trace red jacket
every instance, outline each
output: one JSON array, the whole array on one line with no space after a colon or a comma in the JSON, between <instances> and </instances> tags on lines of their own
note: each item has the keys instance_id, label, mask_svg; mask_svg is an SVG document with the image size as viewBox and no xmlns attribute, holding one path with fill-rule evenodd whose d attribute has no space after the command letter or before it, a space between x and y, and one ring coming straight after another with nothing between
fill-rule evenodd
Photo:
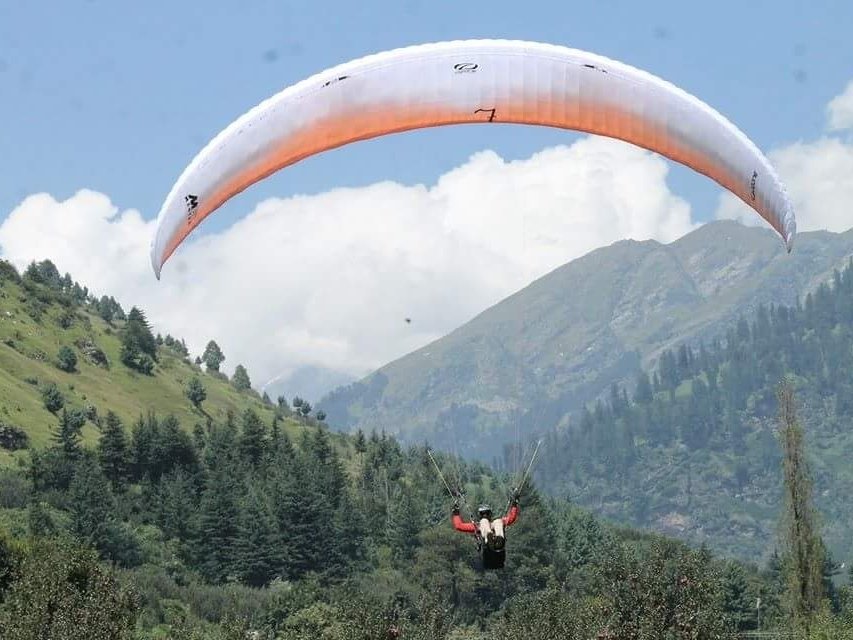
<instances>
[{"instance_id":1,"label":"red jacket","mask_svg":"<svg viewBox=\"0 0 853 640\"><path fill-rule=\"evenodd\" d=\"M477 523L471 522L464 522L458 512L459 511L455 511L452 516L452 523L455 529L460 532L476 534L479 530ZM519 509L518 505L512 505L509 510L506 516L502 518L503 523L505 527L511 526L516 520L519 513Z\"/></svg>"}]
</instances>

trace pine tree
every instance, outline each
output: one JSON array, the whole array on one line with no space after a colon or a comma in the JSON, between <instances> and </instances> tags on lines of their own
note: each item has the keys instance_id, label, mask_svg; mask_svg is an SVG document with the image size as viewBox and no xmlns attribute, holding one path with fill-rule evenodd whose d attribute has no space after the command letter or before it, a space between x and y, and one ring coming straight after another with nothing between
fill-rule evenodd
<instances>
[{"instance_id":1,"label":"pine tree","mask_svg":"<svg viewBox=\"0 0 853 640\"><path fill-rule=\"evenodd\" d=\"M276 547L282 553L279 561L282 577L296 580L309 571L321 571L325 569L329 557L328 553L334 532L329 525L333 520L334 510L320 489L310 466L301 460L295 462L292 455L288 461L290 468L277 467L272 483L273 510L278 530Z\"/></svg>"},{"instance_id":2,"label":"pine tree","mask_svg":"<svg viewBox=\"0 0 853 640\"><path fill-rule=\"evenodd\" d=\"M202 402L206 399L206 390L198 376L193 376L187 384L185 394L195 408L200 410Z\"/></svg>"},{"instance_id":3,"label":"pine tree","mask_svg":"<svg viewBox=\"0 0 853 640\"><path fill-rule=\"evenodd\" d=\"M75 459L79 457L81 453L80 441L81 437L80 431L85 423L85 416L80 412L76 410L70 411L63 409L57 429L53 435L53 440L61 449L65 457L69 459Z\"/></svg>"},{"instance_id":4,"label":"pine tree","mask_svg":"<svg viewBox=\"0 0 853 640\"><path fill-rule=\"evenodd\" d=\"M272 441L273 447L270 448L269 457L272 462L272 467L285 470L290 468L295 462L295 449L286 431L279 429L277 435L274 431ZM274 430L276 426L274 421Z\"/></svg>"},{"instance_id":5,"label":"pine tree","mask_svg":"<svg viewBox=\"0 0 853 640\"><path fill-rule=\"evenodd\" d=\"M225 361L225 356L218 345L214 340L210 340L207 345L201 357L202 360L206 366L208 371L214 371L218 372L221 363Z\"/></svg>"},{"instance_id":6,"label":"pine tree","mask_svg":"<svg viewBox=\"0 0 853 640\"><path fill-rule=\"evenodd\" d=\"M193 428L193 441L196 451L200 456L203 452L207 441L207 435L202 424L196 423Z\"/></svg>"},{"instance_id":7,"label":"pine tree","mask_svg":"<svg viewBox=\"0 0 853 640\"><path fill-rule=\"evenodd\" d=\"M119 303L110 295L110 303L113 309L114 318L121 321L126 321L127 317L123 309Z\"/></svg>"},{"instance_id":8,"label":"pine tree","mask_svg":"<svg viewBox=\"0 0 853 640\"><path fill-rule=\"evenodd\" d=\"M338 507L334 510L329 531L330 537L327 542L328 553L324 559L324 574L333 578L344 578L366 557L365 544L368 537L368 526L363 513L353 503L348 493L343 493L339 501ZM409 516L415 518L410 522L409 541L413 546L416 541L412 539L420 521L420 515L416 513L417 505L413 505L412 511L402 514L401 517Z\"/></svg>"},{"instance_id":9,"label":"pine tree","mask_svg":"<svg viewBox=\"0 0 853 640\"><path fill-rule=\"evenodd\" d=\"M197 513L197 501L195 493L195 487L189 475L180 470L162 478L159 487L159 493L158 524L166 537L173 538L186 542L190 539Z\"/></svg>"},{"instance_id":10,"label":"pine tree","mask_svg":"<svg viewBox=\"0 0 853 640\"><path fill-rule=\"evenodd\" d=\"M157 358L157 343L143 312L134 306L127 316L126 324L121 334L122 344L120 358L125 365L147 374L152 372Z\"/></svg>"},{"instance_id":11,"label":"pine tree","mask_svg":"<svg viewBox=\"0 0 853 640\"><path fill-rule=\"evenodd\" d=\"M410 488L404 487L399 496L390 506L389 513L390 524L386 532L386 538L394 556L399 561L409 562L413 560L419 543L416 533L424 526L425 516L421 504Z\"/></svg>"},{"instance_id":12,"label":"pine tree","mask_svg":"<svg viewBox=\"0 0 853 640\"><path fill-rule=\"evenodd\" d=\"M123 339L121 344L120 353L120 361L126 366L130 368L136 368L138 360L141 354L135 342L128 339Z\"/></svg>"},{"instance_id":13,"label":"pine tree","mask_svg":"<svg viewBox=\"0 0 853 640\"><path fill-rule=\"evenodd\" d=\"M242 429L239 440L239 446L242 458L252 467L257 467L262 459L265 447L266 427L256 412L250 409L246 409L242 417Z\"/></svg>"},{"instance_id":14,"label":"pine tree","mask_svg":"<svg viewBox=\"0 0 853 640\"><path fill-rule=\"evenodd\" d=\"M193 440L181 427L177 419L172 415L168 415L160 422L155 442L155 459L150 468L151 479L157 482L164 475L180 469L192 474L197 471L198 463L198 457Z\"/></svg>"},{"instance_id":15,"label":"pine tree","mask_svg":"<svg viewBox=\"0 0 853 640\"><path fill-rule=\"evenodd\" d=\"M235 551L234 572L244 583L254 587L265 586L275 574L279 565L278 560L280 553L276 548L278 532L272 510L258 486L258 479L248 483L244 493L245 497L241 506L239 528Z\"/></svg>"},{"instance_id":16,"label":"pine tree","mask_svg":"<svg viewBox=\"0 0 853 640\"><path fill-rule=\"evenodd\" d=\"M366 439L364 433L361 429L358 429L355 436L354 447L356 452L361 455L365 454L366 448Z\"/></svg>"},{"instance_id":17,"label":"pine tree","mask_svg":"<svg viewBox=\"0 0 853 640\"><path fill-rule=\"evenodd\" d=\"M251 387L251 382L247 370L242 364L238 364L232 377L231 382L235 389L241 391L249 390Z\"/></svg>"},{"instance_id":18,"label":"pine tree","mask_svg":"<svg viewBox=\"0 0 853 640\"><path fill-rule=\"evenodd\" d=\"M738 632L753 629L757 626L755 619L754 609L755 599L750 591L745 572L742 565L731 561L726 563L722 575L722 605L729 628Z\"/></svg>"},{"instance_id":19,"label":"pine tree","mask_svg":"<svg viewBox=\"0 0 853 640\"><path fill-rule=\"evenodd\" d=\"M127 316L125 329L125 333L129 334L135 340L139 350L156 360L157 354L157 346L155 337L143 312L136 307L133 307Z\"/></svg>"},{"instance_id":20,"label":"pine tree","mask_svg":"<svg viewBox=\"0 0 853 640\"><path fill-rule=\"evenodd\" d=\"M124 427L117 415L113 411L108 411L102 429L97 452L102 472L111 483L114 491L119 492L123 490L128 478L131 458L129 445L125 434Z\"/></svg>"},{"instance_id":21,"label":"pine tree","mask_svg":"<svg viewBox=\"0 0 853 640\"><path fill-rule=\"evenodd\" d=\"M664 389L672 391L677 387L680 381L675 355L669 350L665 350L660 357L659 364L660 384Z\"/></svg>"},{"instance_id":22,"label":"pine tree","mask_svg":"<svg viewBox=\"0 0 853 640\"><path fill-rule=\"evenodd\" d=\"M512 546L512 562L506 565L507 577L515 590L522 592L542 589L547 582L554 559L552 543L556 536L556 525L548 508L535 488L528 485L521 498L520 505L522 511L518 521L507 533L509 542Z\"/></svg>"},{"instance_id":23,"label":"pine tree","mask_svg":"<svg viewBox=\"0 0 853 640\"><path fill-rule=\"evenodd\" d=\"M160 426L155 416L150 413L146 417L140 416L132 429L131 446L131 466L132 478L138 482L150 474L153 467L157 464L159 435Z\"/></svg>"},{"instance_id":24,"label":"pine tree","mask_svg":"<svg viewBox=\"0 0 853 640\"><path fill-rule=\"evenodd\" d=\"M232 573L234 566L240 513L237 489L240 485L236 480L240 477L234 458L234 434L229 425L214 428L211 434L210 442L206 454L206 466L207 472L199 509L197 536L194 547L199 557L198 566L205 578L215 583L224 582Z\"/></svg>"},{"instance_id":25,"label":"pine tree","mask_svg":"<svg viewBox=\"0 0 853 640\"><path fill-rule=\"evenodd\" d=\"M336 451L332 446L327 430L322 427L311 432L305 432L303 450L317 486L333 509L338 509L346 490L346 479L343 467Z\"/></svg>"},{"instance_id":26,"label":"pine tree","mask_svg":"<svg viewBox=\"0 0 853 640\"><path fill-rule=\"evenodd\" d=\"M641 405L648 405L653 399L653 392L651 383L648 375L644 370L638 375L634 399L634 403Z\"/></svg>"},{"instance_id":27,"label":"pine tree","mask_svg":"<svg viewBox=\"0 0 853 640\"><path fill-rule=\"evenodd\" d=\"M679 371L679 377L682 379L688 378L693 372L694 355L690 346L684 343L679 347L677 364Z\"/></svg>"},{"instance_id":28,"label":"pine tree","mask_svg":"<svg viewBox=\"0 0 853 640\"><path fill-rule=\"evenodd\" d=\"M561 529L561 534L558 538L561 546L558 550L560 561L564 566L563 571L572 572L584 567L599 564L608 548L617 543L603 531L599 522L589 512L573 509L568 513L559 518Z\"/></svg>"},{"instance_id":29,"label":"pine tree","mask_svg":"<svg viewBox=\"0 0 853 640\"><path fill-rule=\"evenodd\" d=\"M71 531L81 542L102 552L110 548L115 509L114 499L105 476L101 473L94 461L87 457L80 462L69 488L69 509L71 516Z\"/></svg>"},{"instance_id":30,"label":"pine tree","mask_svg":"<svg viewBox=\"0 0 853 640\"><path fill-rule=\"evenodd\" d=\"M114 309L108 297L104 295L101 297L96 306L97 311L99 315L106 323L111 324L114 318Z\"/></svg>"},{"instance_id":31,"label":"pine tree","mask_svg":"<svg viewBox=\"0 0 853 640\"><path fill-rule=\"evenodd\" d=\"M277 398L277 404L279 409L283 412L289 412L290 408L286 399L285 395L279 395Z\"/></svg>"}]
</instances>

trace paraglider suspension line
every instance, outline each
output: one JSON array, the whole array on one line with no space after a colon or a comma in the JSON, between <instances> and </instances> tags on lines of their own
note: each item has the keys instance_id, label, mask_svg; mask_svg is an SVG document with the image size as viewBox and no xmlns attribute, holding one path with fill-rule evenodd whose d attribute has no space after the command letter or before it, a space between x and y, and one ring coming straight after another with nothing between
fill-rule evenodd
<instances>
[{"instance_id":1,"label":"paraglider suspension line","mask_svg":"<svg viewBox=\"0 0 853 640\"><path fill-rule=\"evenodd\" d=\"M538 440L530 461L525 471L520 484L518 485L517 490L521 491L529 476L532 469L541 444L542 440Z\"/></svg>"},{"instance_id":2,"label":"paraglider suspension line","mask_svg":"<svg viewBox=\"0 0 853 640\"><path fill-rule=\"evenodd\" d=\"M458 496L454 495L454 494L446 480L431 452L428 448L427 453L435 468L438 475L445 487L451 498L451 499L456 500Z\"/></svg>"},{"instance_id":3,"label":"paraglider suspension line","mask_svg":"<svg viewBox=\"0 0 853 640\"><path fill-rule=\"evenodd\" d=\"M524 487L529 477L535 462L542 440L540 438L537 442L530 460L523 474L519 483L513 488L516 493L520 493ZM512 500L511 498L507 505L506 512L511 505Z\"/></svg>"},{"instance_id":4,"label":"paraglider suspension line","mask_svg":"<svg viewBox=\"0 0 853 640\"><path fill-rule=\"evenodd\" d=\"M456 502L461 500L462 504L469 515L469 519L474 523L474 515L468 504L464 493L459 489L455 494L451 488L432 454L431 450L427 449L427 453L434 466L436 471L452 500ZM479 551L481 543L479 531L475 535L476 543Z\"/></svg>"}]
</instances>

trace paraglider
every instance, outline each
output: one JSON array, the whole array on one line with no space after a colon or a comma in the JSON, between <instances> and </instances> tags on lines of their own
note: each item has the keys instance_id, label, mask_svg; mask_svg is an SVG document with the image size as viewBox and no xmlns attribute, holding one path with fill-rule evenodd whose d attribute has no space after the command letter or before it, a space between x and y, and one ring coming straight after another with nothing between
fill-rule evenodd
<instances>
[{"instance_id":1,"label":"paraglider","mask_svg":"<svg viewBox=\"0 0 853 640\"><path fill-rule=\"evenodd\" d=\"M555 45L520 41L472 40L419 45L380 53L348 62L294 84L250 110L217 135L186 167L166 198L159 213L149 255L155 275L159 278L165 262L199 224L233 196L277 171L310 156L360 140L419 128L468 123L516 123L555 127L616 138L653 151L709 177L749 205L779 233L790 252L796 231L794 212L786 191L769 161L746 135L711 107L681 89L649 73L599 55Z\"/></svg>"},{"instance_id":2,"label":"paraglider","mask_svg":"<svg viewBox=\"0 0 853 640\"><path fill-rule=\"evenodd\" d=\"M158 215L150 249L151 264L158 280L164 265L194 229L232 197L274 173L306 158L350 143L409 130L455 124L522 124L546 126L611 137L653 151L712 179L746 203L778 233L790 253L796 232L794 208L773 166L752 141L720 113L687 92L647 72L592 53L550 44L503 40L470 40L419 45L385 52L350 61L296 83L251 109L219 133L185 168L167 196ZM496 566L503 566L505 529L518 517L518 493L498 524L487 510L478 522L458 523L484 539L487 552L501 554ZM442 477L451 498L459 499Z\"/></svg>"},{"instance_id":3,"label":"paraglider","mask_svg":"<svg viewBox=\"0 0 853 640\"><path fill-rule=\"evenodd\" d=\"M519 502L522 490L530 477L542 440L538 440L524 473L517 477L518 482L511 492L505 515L494 519L491 507L485 503L478 507L476 519L472 516L467 522L463 520L460 509L460 502L465 502L465 494L460 490L453 492L431 451L427 448L426 452L446 490L453 500L451 523L455 530L464 533L472 534L475 538L477 550L481 555L483 570L503 569L506 559L506 529L515 523L520 513Z\"/></svg>"},{"instance_id":4,"label":"paraglider","mask_svg":"<svg viewBox=\"0 0 853 640\"><path fill-rule=\"evenodd\" d=\"M459 502L454 503L452 514L452 523L455 530L475 535L482 555L483 566L485 570L504 568L506 558L505 547L506 542L505 529L513 525L517 519L520 511L519 506L519 494L517 490L512 493L510 508L505 516L494 519L491 508L486 504L480 505L477 512L477 522L465 522L460 515Z\"/></svg>"}]
</instances>

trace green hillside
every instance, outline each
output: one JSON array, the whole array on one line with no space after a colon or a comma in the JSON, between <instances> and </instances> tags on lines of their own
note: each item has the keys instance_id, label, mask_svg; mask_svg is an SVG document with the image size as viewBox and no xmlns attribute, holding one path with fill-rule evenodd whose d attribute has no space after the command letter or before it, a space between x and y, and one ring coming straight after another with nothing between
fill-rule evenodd
<instances>
[{"instance_id":1,"label":"green hillside","mask_svg":"<svg viewBox=\"0 0 853 640\"><path fill-rule=\"evenodd\" d=\"M48 262L31 269L22 277L6 262L0 269L0 423L23 430L28 435L30 447L41 448L48 444L59 417L45 408L41 392L53 382L64 397L66 408L82 410L90 416L82 431L84 442L92 444L98 435L97 422L108 409L114 412L128 425L151 410L161 415L173 414L187 430L210 419L222 420L230 413L238 415L251 406L269 422L276 408L261 399L255 391L239 391L221 374L207 374L186 355L180 342L169 338L157 345L157 359L152 373L146 374L126 366L121 360L121 336L126 323L121 310L107 323L98 310L100 302L68 277L61 279ZM195 375L200 378L207 394L200 410L194 408L185 395L186 385ZM77 359L76 371L67 373L58 367L58 354L63 345L73 350ZM0 466L27 456L27 449L12 451L0 447Z\"/></svg>"}]
</instances>

